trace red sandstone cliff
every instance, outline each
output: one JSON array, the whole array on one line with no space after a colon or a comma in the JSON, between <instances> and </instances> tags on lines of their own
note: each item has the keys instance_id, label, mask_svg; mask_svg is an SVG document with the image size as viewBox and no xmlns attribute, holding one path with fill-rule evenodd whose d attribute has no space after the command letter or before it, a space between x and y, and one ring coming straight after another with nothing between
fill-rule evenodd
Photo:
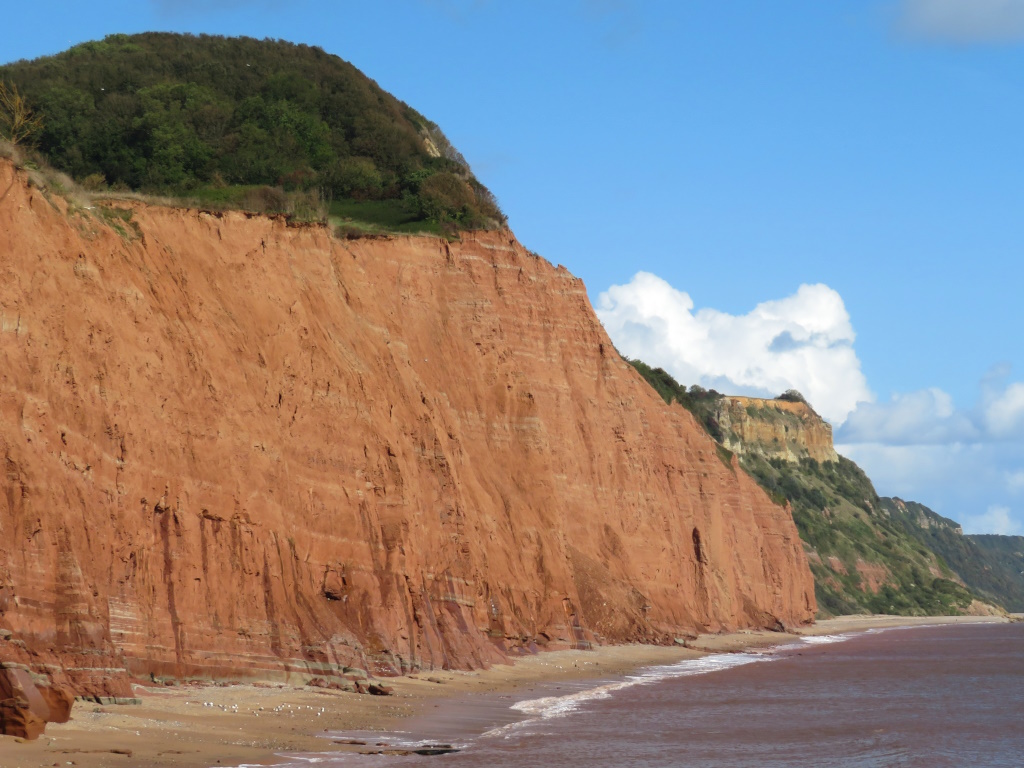
<instances>
[{"instance_id":1,"label":"red sandstone cliff","mask_svg":"<svg viewBox=\"0 0 1024 768\"><path fill-rule=\"evenodd\" d=\"M80 692L125 694L121 666L137 675L286 677L297 681L360 667L382 674L430 665L476 667L520 649L601 641L663 641L688 632L811 621L815 611L812 581L793 521L740 470L722 465L714 444L680 406L668 407L617 354L593 313L580 280L525 251L508 233L469 234L458 244L424 237L342 242L320 227L290 227L280 219L133 205L133 225L120 234L89 212L68 211L63 201L50 202L1 160L0 257L0 625L23 642L15 656ZM0 661L13 643L0 640Z\"/></svg>"}]
</instances>

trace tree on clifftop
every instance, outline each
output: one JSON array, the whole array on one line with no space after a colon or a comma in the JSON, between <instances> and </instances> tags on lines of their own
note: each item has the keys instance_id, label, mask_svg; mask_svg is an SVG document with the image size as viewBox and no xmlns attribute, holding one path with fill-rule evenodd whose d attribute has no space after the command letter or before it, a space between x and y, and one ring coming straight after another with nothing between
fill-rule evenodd
<instances>
[{"instance_id":1,"label":"tree on clifftop","mask_svg":"<svg viewBox=\"0 0 1024 768\"><path fill-rule=\"evenodd\" d=\"M54 56L0 65L0 80L6 84L2 131L16 142L31 139L48 164L79 182L99 178L112 188L175 197L216 206L242 205L254 188L273 187L289 195L314 195L329 203L336 218L367 216L361 220L419 231L425 222L462 229L502 229L506 220L496 201L434 123L383 89L351 64L318 48L281 41L143 32L82 43ZM45 115L45 125L32 114L30 107Z\"/></svg>"},{"instance_id":2,"label":"tree on clifftop","mask_svg":"<svg viewBox=\"0 0 1024 768\"><path fill-rule=\"evenodd\" d=\"M0 80L0 136L15 145L22 143L29 139L42 128L42 118L30 109L25 99L14 85L8 86L6 82Z\"/></svg>"},{"instance_id":3,"label":"tree on clifftop","mask_svg":"<svg viewBox=\"0 0 1024 768\"><path fill-rule=\"evenodd\" d=\"M781 401L802 403L809 406L809 404L806 399L798 390L792 389L788 389L783 394L779 395L776 399Z\"/></svg>"}]
</instances>

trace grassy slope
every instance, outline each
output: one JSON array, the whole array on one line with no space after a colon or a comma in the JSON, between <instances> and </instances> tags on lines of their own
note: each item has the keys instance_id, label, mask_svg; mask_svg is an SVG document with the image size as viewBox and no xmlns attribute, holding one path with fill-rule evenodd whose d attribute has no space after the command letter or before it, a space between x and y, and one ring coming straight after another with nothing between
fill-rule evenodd
<instances>
[{"instance_id":1,"label":"grassy slope","mask_svg":"<svg viewBox=\"0 0 1024 768\"><path fill-rule=\"evenodd\" d=\"M980 535L970 535L965 538L976 546L986 557L986 563L979 572L975 567L967 568L967 574L963 577L972 584L977 583L981 589L990 590L1001 598L1004 605L1011 612L1024 613L1024 536Z\"/></svg>"},{"instance_id":2,"label":"grassy slope","mask_svg":"<svg viewBox=\"0 0 1024 768\"><path fill-rule=\"evenodd\" d=\"M330 223L343 229L367 232L425 233L439 235L444 233L439 221L424 219L415 207L402 200L335 200L329 206Z\"/></svg>"},{"instance_id":3,"label":"grassy slope","mask_svg":"<svg viewBox=\"0 0 1024 768\"><path fill-rule=\"evenodd\" d=\"M739 458L742 467L780 504L790 503L794 519L809 554L821 616L867 612L919 615L958 614L972 602L973 594L955 581L956 575L929 547L883 513L882 503L869 479L855 463L841 456L838 463L821 464L809 458L797 464L747 453ZM639 361L629 361L667 402L679 402L690 410L711 436L721 441L723 436L714 417L716 401L722 397L716 392L683 387L662 369L654 369ZM885 583L875 593L864 573L883 577Z\"/></svg>"},{"instance_id":4,"label":"grassy slope","mask_svg":"<svg viewBox=\"0 0 1024 768\"><path fill-rule=\"evenodd\" d=\"M928 546L886 515L882 503L866 474L853 462L841 456L838 462L820 464L808 458L798 464L744 455L741 464L776 500L789 500L797 527L810 552L820 612L831 615L865 612L910 615L956 614L969 606L974 596L955 580L956 576ZM877 592L872 591L868 573L885 581Z\"/></svg>"},{"instance_id":5,"label":"grassy slope","mask_svg":"<svg viewBox=\"0 0 1024 768\"><path fill-rule=\"evenodd\" d=\"M1024 612L1024 537L1016 536L984 535L963 536L947 529L937 528L922 529L917 527L919 537L948 563L949 567L958 573L967 585L993 602L997 602L1011 612ZM932 515L939 517L925 507L911 502L906 502L907 507L917 507ZM912 522L907 529L914 529Z\"/></svg>"}]
</instances>

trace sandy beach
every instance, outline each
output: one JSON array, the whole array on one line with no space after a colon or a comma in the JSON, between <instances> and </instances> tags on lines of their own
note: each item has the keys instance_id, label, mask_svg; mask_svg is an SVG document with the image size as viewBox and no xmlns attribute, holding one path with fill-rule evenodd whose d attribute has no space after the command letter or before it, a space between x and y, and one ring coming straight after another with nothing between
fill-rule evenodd
<instances>
[{"instance_id":1,"label":"sandy beach","mask_svg":"<svg viewBox=\"0 0 1024 768\"><path fill-rule=\"evenodd\" d=\"M823 621L791 633L752 631L700 636L685 647L609 646L590 651L558 651L522 658L513 663L473 672L432 671L384 681L395 690L392 696L372 696L309 688L300 689L267 685L188 685L169 687L136 686L136 694L144 703L140 706L103 706L77 701L70 723L48 725L45 734L34 742L24 742L0 736L0 764L6 768L73 765L85 768L160 766L171 768L250 764L273 765L279 753L359 749L316 736L326 731L393 730L401 720L438 704L442 699L472 692L510 692L542 682L619 677L646 666L672 663L710 653L735 652L794 641L800 636L847 633L885 627L1006 621L990 617L930 617L850 616Z\"/></svg>"}]
</instances>

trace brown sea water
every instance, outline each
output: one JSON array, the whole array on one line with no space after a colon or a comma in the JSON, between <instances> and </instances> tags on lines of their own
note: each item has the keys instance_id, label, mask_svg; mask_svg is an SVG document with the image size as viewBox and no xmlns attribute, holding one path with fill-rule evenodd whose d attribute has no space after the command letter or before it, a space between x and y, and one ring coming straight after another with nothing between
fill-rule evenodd
<instances>
[{"instance_id":1,"label":"brown sea water","mask_svg":"<svg viewBox=\"0 0 1024 768\"><path fill-rule=\"evenodd\" d=\"M462 751L444 756L294 756L292 765L434 766L438 768L478 768L484 766L555 766L568 765L717 768L863 768L973 766L1024 767L1024 624L975 624L878 631L838 637L817 638L764 653L724 654L648 670L625 680L552 685L510 698L488 694L441 704L436 714L411 720L401 734L344 734L395 748L449 743Z\"/></svg>"}]
</instances>

